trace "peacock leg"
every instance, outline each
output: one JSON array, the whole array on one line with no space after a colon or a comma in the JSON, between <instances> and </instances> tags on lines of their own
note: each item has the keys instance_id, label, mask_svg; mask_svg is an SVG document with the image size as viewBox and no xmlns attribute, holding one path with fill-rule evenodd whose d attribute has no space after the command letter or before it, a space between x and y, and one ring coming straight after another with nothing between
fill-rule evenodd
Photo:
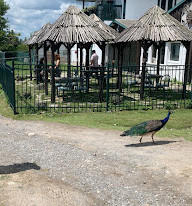
<instances>
[{"instance_id":1,"label":"peacock leg","mask_svg":"<svg viewBox=\"0 0 192 206\"><path fill-rule=\"evenodd\" d=\"M140 144L141 143L143 136L141 136L140 140Z\"/></svg>"},{"instance_id":2,"label":"peacock leg","mask_svg":"<svg viewBox=\"0 0 192 206\"><path fill-rule=\"evenodd\" d=\"M155 143L155 142L153 138L154 134L152 134L152 137L151 135L153 143Z\"/></svg>"}]
</instances>

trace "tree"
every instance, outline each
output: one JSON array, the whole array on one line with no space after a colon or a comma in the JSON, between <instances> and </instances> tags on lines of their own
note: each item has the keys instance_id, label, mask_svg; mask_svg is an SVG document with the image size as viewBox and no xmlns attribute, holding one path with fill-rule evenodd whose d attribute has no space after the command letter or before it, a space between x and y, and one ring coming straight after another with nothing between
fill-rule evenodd
<instances>
[{"instance_id":1,"label":"tree","mask_svg":"<svg viewBox=\"0 0 192 206\"><path fill-rule=\"evenodd\" d=\"M4 0L0 0L0 51L16 51L18 46L19 45L21 44L21 40L19 38L20 34L16 34L14 31L9 29L7 23L8 23L8 19L3 16L8 12L6 11L10 8L8 4L6 4Z\"/></svg>"},{"instance_id":2,"label":"tree","mask_svg":"<svg viewBox=\"0 0 192 206\"><path fill-rule=\"evenodd\" d=\"M4 43L5 38L7 31L8 26L7 25L8 20L4 17L4 16L9 8L9 6L3 1L5 0L0 0L0 51L1 49L1 48Z\"/></svg>"}]
</instances>

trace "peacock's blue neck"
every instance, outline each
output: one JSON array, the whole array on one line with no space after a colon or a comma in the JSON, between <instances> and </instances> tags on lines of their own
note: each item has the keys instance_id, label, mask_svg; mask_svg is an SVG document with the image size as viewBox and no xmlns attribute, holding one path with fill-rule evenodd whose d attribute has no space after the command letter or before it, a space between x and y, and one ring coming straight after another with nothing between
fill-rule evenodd
<instances>
[{"instance_id":1,"label":"peacock's blue neck","mask_svg":"<svg viewBox=\"0 0 192 206\"><path fill-rule=\"evenodd\" d=\"M161 120L163 124L166 124L169 119L170 113L168 113L167 117L165 119Z\"/></svg>"}]
</instances>

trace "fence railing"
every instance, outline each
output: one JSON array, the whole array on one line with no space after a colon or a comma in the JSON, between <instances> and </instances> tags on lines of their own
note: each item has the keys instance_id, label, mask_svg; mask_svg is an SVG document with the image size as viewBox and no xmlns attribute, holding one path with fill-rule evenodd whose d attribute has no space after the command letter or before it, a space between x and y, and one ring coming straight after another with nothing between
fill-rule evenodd
<instances>
[{"instance_id":1,"label":"fence railing","mask_svg":"<svg viewBox=\"0 0 192 206\"><path fill-rule=\"evenodd\" d=\"M158 66L148 65L146 68L145 76L142 75L142 67L131 66L125 67L109 66L96 68L75 66L63 66L58 70L54 70L48 65L45 69L43 65L37 65L21 64L13 64L14 69L8 66L4 67L1 65L0 70L1 74L0 81L10 100L11 105L15 112L20 113L26 113L38 111L71 112L107 111L128 110L146 109L165 108L169 109L180 108L192 108L192 99L191 66Z\"/></svg>"},{"instance_id":2,"label":"fence railing","mask_svg":"<svg viewBox=\"0 0 192 206\"><path fill-rule=\"evenodd\" d=\"M10 66L6 64L3 62L1 62L0 65L0 83L2 86L9 101L10 105L14 112L15 113L16 113L15 96L15 80L14 69Z\"/></svg>"}]
</instances>

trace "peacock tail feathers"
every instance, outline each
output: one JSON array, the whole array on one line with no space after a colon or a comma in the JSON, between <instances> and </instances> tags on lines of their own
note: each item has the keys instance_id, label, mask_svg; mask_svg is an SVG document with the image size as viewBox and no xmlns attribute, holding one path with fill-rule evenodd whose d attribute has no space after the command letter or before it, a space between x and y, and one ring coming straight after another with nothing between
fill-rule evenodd
<instances>
[{"instance_id":1,"label":"peacock tail feathers","mask_svg":"<svg viewBox=\"0 0 192 206\"><path fill-rule=\"evenodd\" d=\"M147 131L146 126L147 128L147 122L142 122L144 123L141 123L132 127L130 130L124 131L122 135L120 136L139 136L146 132Z\"/></svg>"},{"instance_id":2,"label":"peacock tail feathers","mask_svg":"<svg viewBox=\"0 0 192 206\"><path fill-rule=\"evenodd\" d=\"M151 121L146 121L134 126L129 130L125 131L121 136L140 136L146 133L160 130L163 126L163 124L161 120L149 120Z\"/></svg>"}]
</instances>

